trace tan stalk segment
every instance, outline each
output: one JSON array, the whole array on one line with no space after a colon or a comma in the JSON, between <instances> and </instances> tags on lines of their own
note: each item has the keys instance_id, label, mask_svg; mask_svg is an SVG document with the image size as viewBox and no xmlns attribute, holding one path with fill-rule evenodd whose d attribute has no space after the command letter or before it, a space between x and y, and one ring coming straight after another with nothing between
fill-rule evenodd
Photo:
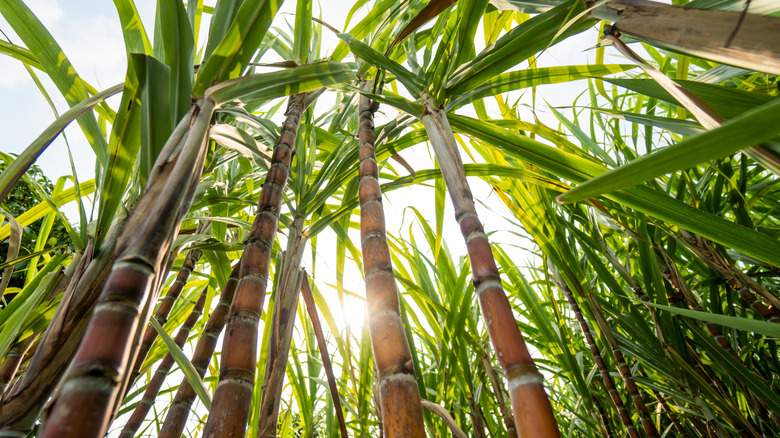
<instances>
[{"instance_id":1,"label":"tan stalk segment","mask_svg":"<svg viewBox=\"0 0 780 438\"><path fill-rule=\"evenodd\" d=\"M205 161L208 129L215 105L213 99L207 98L194 105L199 108L192 115L189 133L174 160L158 160L156 166L163 167L155 184L147 188L138 205L126 223L119 240L117 261L112 268L76 354L41 427L41 438L69 437L102 438L106 434L110 420L118 406L117 398L129 377L129 366L135 358L131 356L132 342L139 324L147 323L139 320L150 294L156 275L168 252L181 220L189 207Z\"/></svg>"},{"instance_id":2,"label":"tan stalk segment","mask_svg":"<svg viewBox=\"0 0 780 438\"><path fill-rule=\"evenodd\" d=\"M257 353L258 324L262 312L270 266L271 250L277 231L282 198L286 185L296 137L302 114L305 108L307 93L291 96L279 139L274 148L270 167L261 190L257 214L249 234L244 242L245 247L242 257L240 272L233 303L230 310L222 350L219 381L212 402L212 407L204 431L204 437L244 437L253 392Z\"/></svg>"},{"instance_id":3,"label":"tan stalk segment","mask_svg":"<svg viewBox=\"0 0 780 438\"><path fill-rule=\"evenodd\" d=\"M704 9L687 8L643 0L611 0L596 8L590 14L597 18L615 22L615 26L619 31L650 43L659 45L696 56L767 73L780 74L780 47L776 43L780 38L780 17L767 16L747 13L743 18L741 12Z\"/></svg>"},{"instance_id":4,"label":"tan stalk segment","mask_svg":"<svg viewBox=\"0 0 780 438\"><path fill-rule=\"evenodd\" d=\"M337 386L330 358L327 347L327 344L311 290L309 276L304 272L304 277L301 283L301 295L303 296L306 307L314 329L324 368L327 376L330 393L340 428L341 438L349 438L347 431Z\"/></svg>"},{"instance_id":5,"label":"tan stalk segment","mask_svg":"<svg viewBox=\"0 0 780 438\"><path fill-rule=\"evenodd\" d=\"M191 363L201 378L205 376L206 371L217 344L218 339L225 325L226 320L235 292L238 279L240 263L237 263L234 267L221 293L219 302L211 314L203 329L192 356ZM179 388L169 408L159 434L159 438L178 438L182 436L191 407L197 396L194 390L185 377L180 384Z\"/></svg>"},{"instance_id":6,"label":"tan stalk segment","mask_svg":"<svg viewBox=\"0 0 780 438\"><path fill-rule=\"evenodd\" d=\"M169 314L175 302L181 293L191 273L202 254L200 250L195 249L188 251L185 260L173 283L169 288L167 293L163 296L155 313L154 317L162 326L166 323ZM131 373L129 388L134 383L139 373L141 367L149 351L157 337L157 332L150 324L144 332L138 355Z\"/></svg>"},{"instance_id":7,"label":"tan stalk segment","mask_svg":"<svg viewBox=\"0 0 780 438\"><path fill-rule=\"evenodd\" d=\"M422 409L417 382L414 373L411 352L400 315L399 300L386 234L381 188L378 179L378 166L374 149L375 135L373 120L377 106L361 95L359 106L359 193L361 224L361 239L366 289L366 301L371 342L378 375L378 390L384 438L424 438L425 434Z\"/></svg>"},{"instance_id":8,"label":"tan stalk segment","mask_svg":"<svg viewBox=\"0 0 780 438\"><path fill-rule=\"evenodd\" d=\"M305 220L303 216L296 216L287 231L288 237L287 247L279 268L280 275L276 289L277 297L274 301L274 308L271 321L270 339L266 361L266 368L262 385L262 394L259 413L258 432L257 437L262 438L275 438L277 434L277 427L282 394L289 356L303 275L300 267L306 240L303 231Z\"/></svg>"},{"instance_id":9,"label":"tan stalk segment","mask_svg":"<svg viewBox=\"0 0 780 438\"><path fill-rule=\"evenodd\" d=\"M601 374L605 387L612 402L619 414L621 421L625 427L629 436L633 438L639 438L640 436L634 425L632 420L624 405L619 393L596 344L590 329L573 294L562 278L556 275L555 284L563 292L571 307L579 324L584 337L596 364Z\"/></svg>"},{"instance_id":10,"label":"tan stalk segment","mask_svg":"<svg viewBox=\"0 0 780 438\"><path fill-rule=\"evenodd\" d=\"M170 371L175 362L172 354L168 353L162 360L147 387L141 400L126 423L118 438L133 438L145 419ZM181 348L187 340L190 332L202 314L207 294L208 288L204 288L200 296L193 309L184 323L178 331L174 340L177 345Z\"/></svg>"},{"instance_id":11,"label":"tan stalk segment","mask_svg":"<svg viewBox=\"0 0 780 438\"><path fill-rule=\"evenodd\" d=\"M473 281L485 323L498 360L508 380L507 385L510 394L517 431L520 438L533 437L547 438L560 436L556 420L543 384L543 378L534 363L513 314L511 306L504 291L489 241L476 212L472 194L467 181L454 136L444 111L434 107L429 100L422 120L436 156L465 241L473 273Z\"/></svg>"}]
</instances>

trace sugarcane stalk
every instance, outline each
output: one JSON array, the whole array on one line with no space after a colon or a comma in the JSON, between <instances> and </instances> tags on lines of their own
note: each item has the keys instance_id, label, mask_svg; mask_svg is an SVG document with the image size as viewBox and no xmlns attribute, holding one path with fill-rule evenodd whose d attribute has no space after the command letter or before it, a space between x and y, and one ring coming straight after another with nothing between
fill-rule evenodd
<instances>
[{"instance_id":1,"label":"sugarcane stalk","mask_svg":"<svg viewBox=\"0 0 780 438\"><path fill-rule=\"evenodd\" d=\"M361 222L361 243L363 258L369 330L378 377L377 385L384 437L390 438L424 438L425 434L422 409L417 382L415 377L411 352L401 318L398 292L395 280L389 248L387 243L381 190L378 179L378 165L374 149L375 135L373 117L378 105L361 95L359 106L359 195Z\"/></svg>"},{"instance_id":2,"label":"sugarcane stalk","mask_svg":"<svg viewBox=\"0 0 780 438\"><path fill-rule=\"evenodd\" d=\"M340 429L341 438L348 438L347 430L340 399L324 334L311 290L308 274L304 271L304 277L301 286L301 295L303 296L307 311L311 320L315 333L320 352L323 365L327 378L330 392Z\"/></svg>"},{"instance_id":3,"label":"sugarcane stalk","mask_svg":"<svg viewBox=\"0 0 780 438\"><path fill-rule=\"evenodd\" d=\"M212 402L212 407L204 431L204 436L244 437L253 392L257 353L258 324L262 312L270 266L271 250L277 230L282 199L287 180L296 137L302 114L306 106L308 92L291 96L280 136L274 148L270 167L261 191L257 214L249 234L244 242L245 247L233 304L230 310L222 351L219 381Z\"/></svg>"},{"instance_id":4,"label":"sugarcane stalk","mask_svg":"<svg viewBox=\"0 0 780 438\"><path fill-rule=\"evenodd\" d=\"M633 438L639 438L640 436L634 425L628 412L625 407L616 387L611 375L596 344L590 329L573 294L558 272L554 269L555 278L554 281L556 285L563 293L570 305L592 355L601 375L611 401L617 410L620 418L629 436Z\"/></svg>"},{"instance_id":5,"label":"sugarcane stalk","mask_svg":"<svg viewBox=\"0 0 780 438\"><path fill-rule=\"evenodd\" d=\"M187 252L184 262L177 275L174 281L169 288L167 293L162 297L155 313L154 317L162 326L166 323L169 314L182 291L191 273L203 253L199 249L194 249ZM131 373L129 387L133 384L139 375L141 367L147 357L148 353L157 337L157 332L150 324L144 332L137 357Z\"/></svg>"},{"instance_id":6,"label":"sugarcane stalk","mask_svg":"<svg viewBox=\"0 0 780 438\"><path fill-rule=\"evenodd\" d=\"M209 96L195 104L190 120L190 129L175 157L159 158L156 166L160 171L154 185L148 186L138 205L126 223L117 249L118 255L69 371L52 403L41 427L42 438L73 437L99 438L105 435L109 422L118 406L117 398L129 376L128 366L134 359L131 355L133 337L138 326L147 322L139 321L155 279L168 252L181 220L189 207L205 160L208 130L215 103Z\"/></svg>"},{"instance_id":7,"label":"sugarcane stalk","mask_svg":"<svg viewBox=\"0 0 780 438\"><path fill-rule=\"evenodd\" d=\"M274 302L274 308L271 321L270 340L266 361L266 368L262 385L262 393L259 412L258 433L259 438L275 438L277 434L277 428L282 392L289 356L295 319L297 311L303 273L300 269L304 246L307 240L303 233L303 228L305 221L303 216L297 215L288 229L288 237L287 248L281 261L280 274L276 290L277 297Z\"/></svg>"},{"instance_id":8,"label":"sugarcane stalk","mask_svg":"<svg viewBox=\"0 0 780 438\"><path fill-rule=\"evenodd\" d=\"M121 438L133 438L145 419L170 371L175 362L172 354L168 353L161 361L146 389L141 400L127 421L119 436ZM204 288L197 302L185 321L178 331L174 340L177 346L181 348L187 340L190 332L202 314L207 294L208 288Z\"/></svg>"},{"instance_id":9,"label":"sugarcane stalk","mask_svg":"<svg viewBox=\"0 0 780 438\"><path fill-rule=\"evenodd\" d=\"M240 262L233 267L231 274L221 292L219 302L206 323L194 350L191 362L200 377L204 377L219 337L222 332L234 295L238 279L240 266ZM191 407L197 395L185 377L180 384L179 388L173 399L159 433L159 438L178 438L182 436Z\"/></svg>"},{"instance_id":10,"label":"sugarcane stalk","mask_svg":"<svg viewBox=\"0 0 780 438\"><path fill-rule=\"evenodd\" d=\"M603 407L600 401L595 395L591 395L591 399L592 403L596 406L597 411L602 424L603 430L602 435L607 438L613 438L614 434L609 423L609 420Z\"/></svg>"},{"instance_id":11,"label":"sugarcane stalk","mask_svg":"<svg viewBox=\"0 0 780 438\"><path fill-rule=\"evenodd\" d=\"M489 336L495 348L497 358L506 376L517 430L519 437L556 437L560 436L553 410L543 385L543 377L535 365L519 329L503 287L487 236L477 215L473 199L452 131L444 111L435 107L430 99L425 102L425 109L422 120L433 148L455 210L455 214L465 240L473 274L472 279Z\"/></svg>"}]
</instances>

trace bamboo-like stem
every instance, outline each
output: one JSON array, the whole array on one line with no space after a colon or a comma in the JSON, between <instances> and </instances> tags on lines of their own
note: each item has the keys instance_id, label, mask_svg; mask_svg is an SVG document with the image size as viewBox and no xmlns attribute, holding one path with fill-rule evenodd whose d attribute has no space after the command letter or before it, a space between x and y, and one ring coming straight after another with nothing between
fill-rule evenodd
<instances>
[{"instance_id":1,"label":"bamboo-like stem","mask_svg":"<svg viewBox=\"0 0 780 438\"><path fill-rule=\"evenodd\" d=\"M127 421L119 436L121 438L133 438L145 419L155 400L170 370L175 362L172 354L168 353L162 360L147 387L141 400ZM203 311L207 294L208 288L204 288L199 298L191 312L184 323L180 328L177 333L174 341L179 348L183 346L187 339L192 328L197 322Z\"/></svg>"},{"instance_id":2,"label":"bamboo-like stem","mask_svg":"<svg viewBox=\"0 0 780 438\"><path fill-rule=\"evenodd\" d=\"M212 402L212 407L204 431L204 436L244 437L253 392L257 353L258 324L262 311L270 268L271 250L277 230L282 199L287 180L296 137L302 114L305 109L307 93L291 96L280 136L274 148L271 164L263 185L258 206L258 212L249 234L244 243L245 247L233 304L230 310L222 351L219 381Z\"/></svg>"},{"instance_id":3,"label":"bamboo-like stem","mask_svg":"<svg viewBox=\"0 0 780 438\"><path fill-rule=\"evenodd\" d=\"M614 434L610 425L609 420L603 407L601 403L598 398L594 394L591 397L592 402L596 407L599 417L602 423L603 429L602 435L608 438L613 438Z\"/></svg>"},{"instance_id":4,"label":"bamboo-like stem","mask_svg":"<svg viewBox=\"0 0 780 438\"><path fill-rule=\"evenodd\" d=\"M209 362L216 347L218 339L225 325L226 320L235 292L238 280L240 265L240 261L234 267L220 295L220 301L210 316L204 327L194 350L191 362L199 376L203 378L208 368ZM159 438L178 438L182 436L191 407L197 395L185 377L181 383L165 418L159 434Z\"/></svg>"},{"instance_id":5,"label":"bamboo-like stem","mask_svg":"<svg viewBox=\"0 0 780 438\"><path fill-rule=\"evenodd\" d=\"M612 402L619 414L621 421L625 427L629 436L633 438L639 438L639 434L634 425L628 412L625 407L616 387L611 375L596 344L590 329L572 292L557 272L555 272L555 284L563 293L568 301L577 321L596 364L601 374L605 387Z\"/></svg>"},{"instance_id":6,"label":"bamboo-like stem","mask_svg":"<svg viewBox=\"0 0 780 438\"><path fill-rule=\"evenodd\" d=\"M162 326L166 323L169 314L182 291L192 271L203 253L199 250L195 249L187 252L184 262L173 283L169 288L167 293L163 296L155 313L154 317ZM142 340L136 360L132 369L128 387L132 386L139 374L141 367L145 360L148 353L157 337L157 332L150 324L144 332Z\"/></svg>"},{"instance_id":7,"label":"bamboo-like stem","mask_svg":"<svg viewBox=\"0 0 780 438\"><path fill-rule=\"evenodd\" d=\"M278 283L276 287L276 298L274 302L274 309L271 320L270 339L266 361L266 368L262 385L262 395L260 405L257 437L262 438L275 438L277 434L277 427L284 380L289 360L289 354L297 311L303 273L300 269L306 239L303 232L305 221L303 216L296 215L288 230L288 237L287 248L282 258Z\"/></svg>"},{"instance_id":8,"label":"bamboo-like stem","mask_svg":"<svg viewBox=\"0 0 780 438\"><path fill-rule=\"evenodd\" d=\"M622 378L636 410L639 416L641 423L646 435L651 438L659 436L654 423L653 423L641 393L635 382L628 365L622 352L618 346L615 338L611 333L604 333L604 338L608 345L617 364L618 372ZM591 295L588 300L591 310L596 318L600 318L602 330L605 331L610 330L604 320L602 308L595 296Z\"/></svg>"},{"instance_id":9,"label":"bamboo-like stem","mask_svg":"<svg viewBox=\"0 0 780 438\"><path fill-rule=\"evenodd\" d=\"M129 376L128 366L135 358L131 357L132 339L138 326L147 322L139 320L148 299L153 282L169 249L182 218L187 211L201 173L206 153L207 133L216 102L207 97L198 102L192 115L189 133L174 160L160 163L161 171L154 185L147 188L134 212L125 225L118 249L117 261L113 267L75 357L43 423L40 436L44 438L65 437L99 438L104 436L118 404L116 400Z\"/></svg>"},{"instance_id":10,"label":"bamboo-like stem","mask_svg":"<svg viewBox=\"0 0 780 438\"><path fill-rule=\"evenodd\" d=\"M498 360L507 378L518 437L560 437L556 420L543 384L543 377L535 365L514 317L511 306L504 291L489 241L476 212L475 206L453 134L444 111L434 107L430 100L425 103L426 108L422 120L440 166L466 245L473 272L473 281L485 323Z\"/></svg>"},{"instance_id":11,"label":"bamboo-like stem","mask_svg":"<svg viewBox=\"0 0 780 438\"><path fill-rule=\"evenodd\" d=\"M330 392L339 425L342 438L349 438L343 413L340 399L324 334L320 320L316 310L314 299L311 290L309 276L304 272L304 277L301 286L301 295L303 296L306 307L313 326L321 355L323 366L325 370L328 382Z\"/></svg>"},{"instance_id":12,"label":"bamboo-like stem","mask_svg":"<svg viewBox=\"0 0 780 438\"><path fill-rule=\"evenodd\" d=\"M361 243L363 258L369 331L378 375L377 385L384 438L424 438L425 434L422 408L409 345L400 314L399 298L389 248L387 242L381 190L378 179L378 166L374 148L375 135L373 118L377 105L361 95L359 106L359 193L361 224Z\"/></svg>"}]
</instances>

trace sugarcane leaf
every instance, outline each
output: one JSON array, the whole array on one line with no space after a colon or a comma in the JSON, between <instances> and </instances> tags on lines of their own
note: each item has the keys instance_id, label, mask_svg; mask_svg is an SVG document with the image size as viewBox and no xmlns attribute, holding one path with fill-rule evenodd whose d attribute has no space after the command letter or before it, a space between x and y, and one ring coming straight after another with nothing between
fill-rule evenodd
<instances>
[{"instance_id":1,"label":"sugarcane leaf","mask_svg":"<svg viewBox=\"0 0 780 438\"><path fill-rule=\"evenodd\" d=\"M203 382L191 363L181 349L167 333L155 318L151 318L148 322L152 325L168 348L169 352L185 376L185 377L198 396L201 401L207 409L211 409L211 400L205 387Z\"/></svg>"},{"instance_id":2,"label":"sugarcane leaf","mask_svg":"<svg viewBox=\"0 0 780 438\"><path fill-rule=\"evenodd\" d=\"M151 57L146 59L145 78L142 82L140 98L141 106L141 139L138 168L141 185L145 186L156 160L173 130L171 99L171 67Z\"/></svg>"},{"instance_id":3,"label":"sugarcane leaf","mask_svg":"<svg viewBox=\"0 0 780 438\"><path fill-rule=\"evenodd\" d=\"M293 39L293 60L301 64L307 64L309 57L309 52L311 43L312 23L312 0L298 0L296 7L295 20L295 25Z\"/></svg>"},{"instance_id":4,"label":"sugarcane leaf","mask_svg":"<svg viewBox=\"0 0 780 438\"><path fill-rule=\"evenodd\" d=\"M547 84L561 83L593 77L597 77L620 72L635 68L635 66L627 64L601 64L599 65L587 65L552 67L513 71L503 73L487 81L474 89L466 91L462 94L453 96L444 108L448 110L456 108L483 98L524 88Z\"/></svg>"},{"instance_id":5,"label":"sugarcane leaf","mask_svg":"<svg viewBox=\"0 0 780 438\"><path fill-rule=\"evenodd\" d=\"M447 79L445 91L447 96L458 96L483 84L497 75L504 72L549 46L551 38L555 36L561 27L583 10L583 3L571 0L561 4L546 12L533 17L513 29L494 43L488 46L471 61L462 65ZM593 25L591 19L580 19L566 30L558 37L561 39L581 32Z\"/></svg>"},{"instance_id":6,"label":"sugarcane leaf","mask_svg":"<svg viewBox=\"0 0 780 438\"><path fill-rule=\"evenodd\" d=\"M641 124L648 126L652 126L656 127L687 136L691 136L699 134L706 130L697 123L692 121L675 118L663 117L624 111L617 111L606 109L594 109L594 111L619 119Z\"/></svg>"},{"instance_id":7,"label":"sugarcane leaf","mask_svg":"<svg viewBox=\"0 0 780 438\"><path fill-rule=\"evenodd\" d=\"M193 87L193 96L200 96L204 94L207 88L226 80L238 77L249 63L255 51L262 41L283 0L245 0L240 6L234 18L218 44L200 67L197 78ZM209 38L211 44L212 34Z\"/></svg>"},{"instance_id":8,"label":"sugarcane leaf","mask_svg":"<svg viewBox=\"0 0 780 438\"><path fill-rule=\"evenodd\" d=\"M364 60L375 66L376 68L385 70L395 75L396 79L403 84L406 89L415 97L419 97L422 92L422 86L419 79L415 75L400 64L387 58L381 53L370 46L350 35L342 33L338 35L341 40L347 43L354 54Z\"/></svg>"},{"instance_id":9,"label":"sugarcane leaf","mask_svg":"<svg viewBox=\"0 0 780 438\"><path fill-rule=\"evenodd\" d=\"M668 306L647 302L650 306L683 316L724 326L752 333L758 333L775 338L780 339L780 327L776 324L764 321L747 318L737 317L708 312L698 311Z\"/></svg>"},{"instance_id":10,"label":"sugarcane leaf","mask_svg":"<svg viewBox=\"0 0 780 438\"><path fill-rule=\"evenodd\" d=\"M152 55L152 47L145 30L141 19L133 0L114 0L114 4L117 10L122 27L124 41L127 53L140 53Z\"/></svg>"},{"instance_id":11,"label":"sugarcane leaf","mask_svg":"<svg viewBox=\"0 0 780 438\"><path fill-rule=\"evenodd\" d=\"M165 24L162 28L162 42L164 54L164 62L170 69L169 103L171 114L169 118L172 125L182 118L191 106L191 100L193 77L194 42L192 28L186 11L182 2L178 0L167 0L158 2L159 12L159 18ZM148 87L154 85L149 83Z\"/></svg>"},{"instance_id":12,"label":"sugarcane leaf","mask_svg":"<svg viewBox=\"0 0 780 438\"><path fill-rule=\"evenodd\" d=\"M47 199L34 206L23 213L16 218L23 228L47 215L53 211L53 210ZM74 186L61 192L53 194L51 198L55 205L59 207L76 199L76 191ZM79 189L81 196L85 196L94 192L95 188L95 183L93 179L80 184ZM11 225L6 225L0 228L0 241L9 237L11 230Z\"/></svg>"},{"instance_id":13,"label":"sugarcane leaf","mask_svg":"<svg viewBox=\"0 0 780 438\"><path fill-rule=\"evenodd\" d=\"M393 48L397 44L414 32L426 23L434 18L447 8L457 2L457 0L431 0L402 30L391 43L386 52L389 53Z\"/></svg>"},{"instance_id":14,"label":"sugarcane leaf","mask_svg":"<svg viewBox=\"0 0 780 438\"><path fill-rule=\"evenodd\" d=\"M776 123L777 115L780 110L780 98L774 100L728 121L720 127L706 132L654 153L643 156L625 165L596 177L574 188L559 196L559 202L577 202L620 189L633 186L668 173L689 168L703 162L730 155L742 149L773 139L780 131L780 124Z\"/></svg>"},{"instance_id":15,"label":"sugarcane leaf","mask_svg":"<svg viewBox=\"0 0 780 438\"><path fill-rule=\"evenodd\" d=\"M143 85L142 81L145 77L147 58L154 59L147 55L131 54L128 58L128 66L122 99L111 131L108 150L108 157L101 180L100 200L98 212L97 233L97 244L100 244L121 203L133 172L141 143L140 132L142 111L141 98L143 90Z\"/></svg>"},{"instance_id":16,"label":"sugarcane leaf","mask_svg":"<svg viewBox=\"0 0 780 438\"><path fill-rule=\"evenodd\" d=\"M333 85L352 80L354 76L351 70L344 64L331 61L305 65L287 70L248 76L225 82L211 89L207 93L221 106L230 102L249 102L265 100L309 91L323 87Z\"/></svg>"},{"instance_id":17,"label":"sugarcane leaf","mask_svg":"<svg viewBox=\"0 0 780 438\"><path fill-rule=\"evenodd\" d=\"M58 44L39 20L21 0L2 0L0 4L0 12L37 60L71 107L89 98L87 87ZM86 112L77 119L96 156L98 162L102 165L107 162L106 143L97 122L92 114Z\"/></svg>"},{"instance_id":18,"label":"sugarcane leaf","mask_svg":"<svg viewBox=\"0 0 780 438\"><path fill-rule=\"evenodd\" d=\"M677 82L681 87L697 96L710 106L719 114L727 119L732 118L748 110L769 102L775 98L768 95L693 81L678 80ZM659 83L651 79L638 79L604 78L603 80L627 89L677 105L680 104Z\"/></svg>"},{"instance_id":19,"label":"sugarcane leaf","mask_svg":"<svg viewBox=\"0 0 780 438\"><path fill-rule=\"evenodd\" d=\"M27 65L43 71L43 68L31 51L25 48L5 41L0 39L0 53L10 56L18 60Z\"/></svg>"},{"instance_id":20,"label":"sugarcane leaf","mask_svg":"<svg viewBox=\"0 0 780 438\"><path fill-rule=\"evenodd\" d=\"M703 210L696 208L651 188L640 185L609 194L608 198L662 220L700 235L762 261L772 264L780 263L780 247L763 233L728 221ZM492 124L467 117L450 114L448 118L454 130L476 138L485 143L519 159L533 164L560 177L577 182L581 182L604 173L607 169L595 162L540 143L532 139L511 131L505 130Z\"/></svg>"},{"instance_id":21,"label":"sugarcane leaf","mask_svg":"<svg viewBox=\"0 0 780 438\"><path fill-rule=\"evenodd\" d=\"M697 341L698 345L702 346L719 366L721 368L732 376L733 379L745 385L750 391L750 392L758 397L765 403L767 407L773 411L780 411L780 398L771 388L766 381L759 377L752 371L747 368L744 364L735 358L725 349L718 346L712 338L706 334L690 320L686 320L684 323Z\"/></svg>"},{"instance_id":22,"label":"sugarcane leaf","mask_svg":"<svg viewBox=\"0 0 780 438\"><path fill-rule=\"evenodd\" d=\"M59 117L50 125L0 174L0 203L4 200L24 174L40 155L65 128L68 124L81 115L89 111L97 104L103 100L123 90L124 84L118 84L75 105Z\"/></svg>"},{"instance_id":23,"label":"sugarcane leaf","mask_svg":"<svg viewBox=\"0 0 780 438\"><path fill-rule=\"evenodd\" d=\"M0 356L4 357L7 350L17 336L19 331L24 323L31 315L32 310L36 307L48 288L50 281L57 277L50 274L58 267L68 254L63 253L51 258L48 262L33 279L24 288L0 313L0 327L2 327L2 331L0 331Z\"/></svg>"},{"instance_id":24,"label":"sugarcane leaf","mask_svg":"<svg viewBox=\"0 0 780 438\"><path fill-rule=\"evenodd\" d=\"M392 7L399 3L395 0L382 0L374 5L370 12L356 25L351 28L347 33L355 38L359 40L365 38L372 30L388 13L392 11ZM330 58L336 61L341 61L350 51L348 46L344 41L340 41ZM359 6L357 3L352 11L356 10Z\"/></svg>"}]
</instances>

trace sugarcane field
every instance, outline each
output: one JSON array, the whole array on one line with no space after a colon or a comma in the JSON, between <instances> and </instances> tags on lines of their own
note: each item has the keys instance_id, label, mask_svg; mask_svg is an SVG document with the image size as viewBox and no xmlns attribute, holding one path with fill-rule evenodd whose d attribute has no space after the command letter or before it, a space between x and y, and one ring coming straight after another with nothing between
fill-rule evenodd
<instances>
[{"instance_id":1,"label":"sugarcane field","mask_svg":"<svg viewBox=\"0 0 780 438\"><path fill-rule=\"evenodd\" d=\"M0 0L0 438L434 438L721 438L780 438L780 0L119 0Z\"/></svg>"}]
</instances>

